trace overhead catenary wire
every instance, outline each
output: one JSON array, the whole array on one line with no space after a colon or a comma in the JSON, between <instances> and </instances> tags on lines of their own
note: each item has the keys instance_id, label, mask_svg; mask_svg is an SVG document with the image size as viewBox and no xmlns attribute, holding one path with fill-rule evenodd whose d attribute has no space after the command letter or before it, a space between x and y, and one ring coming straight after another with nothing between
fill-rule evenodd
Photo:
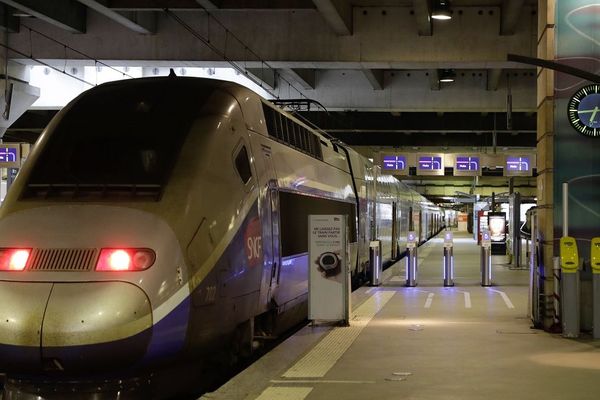
<instances>
[{"instance_id":1,"label":"overhead catenary wire","mask_svg":"<svg viewBox=\"0 0 600 400\"><path fill-rule=\"evenodd\" d=\"M246 66L246 60L243 60L244 64L243 67L227 56L225 51L220 50L209 38L209 32L206 38L178 15L165 7L164 12L171 18L225 61L231 65L234 69L245 76L275 98L279 98L274 91L268 88L264 87L263 82L251 76ZM264 60L221 22L216 18L207 10L203 8L207 15L208 20L211 19L224 30L226 37L231 37L243 46L245 51L255 58L261 65L261 70L265 68L272 71L282 81L288 84L290 88L295 90L300 96L308 100L311 100L301 92L302 91L296 87L284 77L277 73L275 68L272 67L268 62Z\"/></svg>"},{"instance_id":2,"label":"overhead catenary wire","mask_svg":"<svg viewBox=\"0 0 600 400\"><path fill-rule=\"evenodd\" d=\"M22 56L26 58L36 62L55 71L70 77L90 86L94 87L96 84L85 80L76 76L77 75L70 74L52 65L24 53L23 52L4 44L5 43L0 43L0 46Z\"/></svg>"},{"instance_id":3,"label":"overhead catenary wire","mask_svg":"<svg viewBox=\"0 0 600 400\"><path fill-rule=\"evenodd\" d=\"M36 33L44 38L64 47L65 49L65 63L66 61L66 51L67 49L84 57L89 60L94 61L95 65L99 64L123 75L133 79L135 77L130 75L123 71L118 70L118 69L107 64L87 54L68 45L37 30L32 28L25 24L22 24L23 27L29 30L30 34L30 59L34 59L33 56L32 32Z\"/></svg>"}]
</instances>

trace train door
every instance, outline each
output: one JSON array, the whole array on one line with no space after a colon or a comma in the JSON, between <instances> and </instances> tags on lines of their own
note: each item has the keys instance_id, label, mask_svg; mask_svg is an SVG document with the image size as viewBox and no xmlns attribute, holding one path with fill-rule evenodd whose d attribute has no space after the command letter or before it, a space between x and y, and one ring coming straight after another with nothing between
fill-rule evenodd
<instances>
[{"instance_id":1,"label":"train door","mask_svg":"<svg viewBox=\"0 0 600 400\"><path fill-rule=\"evenodd\" d=\"M397 221L398 223L397 213L398 211L397 202L392 202L392 229L391 252L391 258L395 260L398 256L398 247L397 242L398 236L398 232Z\"/></svg>"},{"instance_id":2,"label":"train door","mask_svg":"<svg viewBox=\"0 0 600 400\"><path fill-rule=\"evenodd\" d=\"M271 148L263 145L261 158L263 170L261 175L265 178L261 184L261 214L263 238L263 269L259 302L259 307L265 310L270 303L278 287L281 263L280 240L280 227L279 194L276 173L273 165Z\"/></svg>"}]
</instances>

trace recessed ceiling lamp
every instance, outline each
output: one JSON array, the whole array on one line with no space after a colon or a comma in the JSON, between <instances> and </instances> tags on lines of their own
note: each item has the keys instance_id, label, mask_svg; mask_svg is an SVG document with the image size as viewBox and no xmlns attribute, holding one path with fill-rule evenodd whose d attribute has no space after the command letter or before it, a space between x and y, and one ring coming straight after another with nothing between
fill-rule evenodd
<instances>
[{"instance_id":1,"label":"recessed ceiling lamp","mask_svg":"<svg viewBox=\"0 0 600 400\"><path fill-rule=\"evenodd\" d=\"M441 69L443 70L439 70L439 82L449 83L454 82L456 75L454 70L452 69Z\"/></svg>"},{"instance_id":2,"label":"recessed ceiling lamp","mask_svg":"<svg viewBox=\"0 0 600 400\"><path fill-rule=\"evenodd\" d=\"M452 18L452 15L450 10L449 1L447 0L434 0L433 10L431 16L433 19L440 20L448 20Z\"/></svg>"}]
</instances>

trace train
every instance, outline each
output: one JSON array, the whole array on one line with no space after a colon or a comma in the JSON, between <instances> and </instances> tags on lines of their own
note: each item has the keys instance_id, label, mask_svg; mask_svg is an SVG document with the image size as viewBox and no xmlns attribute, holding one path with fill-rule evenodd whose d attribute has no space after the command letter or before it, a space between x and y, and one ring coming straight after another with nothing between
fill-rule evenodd
<instances>
[{"instance_id":1,"label":"train","mask_svg":"<svg viewBox=\"0 0 600 400\"><path fill-rule=\"evenodd\" d=\"M383 261L389 264L403 255L408 231L415 231L421 243L443 229L442 210L344 144L333 139L239 84L211 79L169 76L104 83L83 93L58 112L40 136L0 208L0 372L6 374L8 387L34 387L40 382L51 382L55 392L60 382L94 381L140 376L149 371L190 360L201 363L217 354L237 357L251 352L261 338L272 338L307 318L308 244L307 223L309 214L348 214L351 275L356 285L368 279L370 241L381 240Z\"/></svg>"}]
</instances>

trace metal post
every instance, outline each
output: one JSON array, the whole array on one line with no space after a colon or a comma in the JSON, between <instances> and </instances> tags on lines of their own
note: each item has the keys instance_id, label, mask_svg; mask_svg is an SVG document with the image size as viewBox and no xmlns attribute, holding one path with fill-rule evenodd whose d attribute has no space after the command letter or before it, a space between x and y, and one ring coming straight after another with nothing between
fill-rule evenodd
<instances>
[{"instance_id":1,"label":"metal post","mask_svg":"<svg viewBox=\"0 0 600 400\"><path fill-rule=\"evenodd\" d=\"M491 258L491 240L490 235L488 231L484 231L482 234L482 241L480 253L481 284L483 286L492 286L491 276L492 278L491 265L492 267Z\"/></svg>"},{"instance_id":2,"label":"metal post","mask_svg":"<svg viewBox=\"0 0 600 400\"><path fill-rule=\"evenodd\" d=\"M371 268L371 275L370 279L371 283L371 286L379 286L381 283L382 270L381 247L381 241L377 240L370 242L369 253L369 260Z\"/></svg>"},{"instance_id":3,"label":"metal post","mask_svg":"<svg viewBox=\"0 0 600 400\"><path fill-rule=\"evenodd\" d=\"M443 268L444 278L443 282L445 287L449 287L454 286L454 274L453 251L453 247L444 247L443 264L444 262Z\"/></svg>"},{"instance_id":4,"label":"metal post","mask_svg":"<svg viewBox=\"0 0 600 400\"><path fill-rule=\"evenodd\" d=\"M454 286L454 271L453 248L453 237L452 232L446 232L444 237L443 260L443 282L445 287Z\"/></svg>"},{"instance_id":5,"label":"metal post","mask_svg":"<svg viewBox=\"0 0 600 400\"><path fill-rule=\"evenodd\" d=\"M562 336L569 338L575 338L579 337L580 330L579 281L579 260L577 246L575 239L571 237L564 237L560 239L560 265L562 274L561 277L561 302L562 308L561 312L562 328Z\"/></svg>"},{"instance_id":6,"label":"metal post","mask_svg":"<svg viewBox=\"0 0 600 400\"><path fill-rule=\"evenodd\" d=\"M406 268L406 286L413 287L417 285L418 265L418 260L417 239L416 232L410 231L407 238L407 245Z\"/></svg>"},{"instance_id":7,"label":"metal post","mask_svg":"<svg viewBox=\"0 0 600 400\"><path fill-rule=\"evenodd\" d=\"M566 181L562 186L563 191L562 195L563 207L562 212L563 210L563 237L567 237L569 232L568 217L569 212L568 209L568 194L569 188L568 190L569 185Z\"/></svg>"},{"instance_id":8,"label":"metal post","mask_svg":"<svg viewBox=\"0 0 600 400\"><path fill-rule=\"evenodd\" d=\"M417 248L416 247L407 249L406 268L406 286L413 287L417 286L418 265L417 252Z\"/></svg>"}]
</instances>

